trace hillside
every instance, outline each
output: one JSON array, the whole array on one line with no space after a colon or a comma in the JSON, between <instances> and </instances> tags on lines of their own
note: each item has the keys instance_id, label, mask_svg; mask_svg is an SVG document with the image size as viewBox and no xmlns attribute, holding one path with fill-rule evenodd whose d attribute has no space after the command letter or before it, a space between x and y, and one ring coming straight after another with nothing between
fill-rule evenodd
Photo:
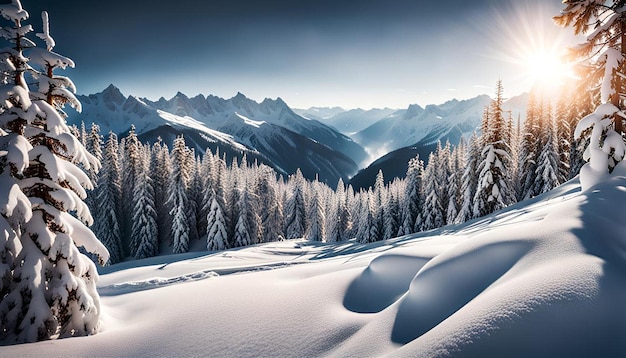
<instances>
[{"instance_id":1,"label":"hillside","mask_svg":"<svg viewBox=\"0 0 626 358\"><path fill-rule=\"evenodd\" d=\"M626 310L622 309L626 294L626 242L623 236L626 225L619 215L626 209L626 166L620 164L612 178L582 194L577 179L537 198L465 224L367 245L346 242L335 244L288 241L214 253L201 252L123 263L103 269L98 285L105 313L104 332L91 337L0 347L3 356L127 356L138 357L165 356L381 356L476 357L495 356L520 357L587 356L618 357L626 355Z\"/></svg>"}]
</instances>

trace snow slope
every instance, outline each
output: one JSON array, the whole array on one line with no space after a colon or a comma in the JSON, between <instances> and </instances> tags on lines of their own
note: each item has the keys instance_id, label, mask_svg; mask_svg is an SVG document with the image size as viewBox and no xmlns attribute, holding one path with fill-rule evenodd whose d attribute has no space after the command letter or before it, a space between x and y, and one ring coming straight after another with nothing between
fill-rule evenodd
<instances>
[{"instance_id":1,"label":"snow slope","mask_svg":"<svg viewBox=\"0 0 626 358\"><path fill-rule=\"evenodd\" d=\"M512 357L618 357L626 355L626 241L626 222L622 219L626 206L626 165L619 166L610 180L581 194L578 181L572 181L548 193L482 219L426 233L365 245L349 242L334 244L288 241L214 253L193 253L125 263L104 269L98 284L105 312L104 331L96 336L13 346L0 347L0 356L114 356L137 357L170 356L307 357L311 356Z\"/></svg>"}]
</instances>

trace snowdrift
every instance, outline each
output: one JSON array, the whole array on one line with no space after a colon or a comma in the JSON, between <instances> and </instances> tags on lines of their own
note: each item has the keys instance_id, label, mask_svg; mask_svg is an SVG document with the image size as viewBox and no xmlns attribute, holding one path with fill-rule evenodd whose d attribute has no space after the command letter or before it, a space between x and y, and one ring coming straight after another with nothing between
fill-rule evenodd
<instances>
[{"instance_id":1,"label":"snowdrift","mask_svg":"<svg viewBox=\"0 0 626 358\"><path fill-rule=\"evenodd\" d=\"M626 207L626 168L619 167L611 178L582 194L577 181L571 181L549 193L481 219L458 226L368 245L349 242L330 245L300 241L287 241L222 252L175 255L116 265L103 271L98 284L106 314L103 332L95 336L0 347L0 356L228 356L301 357L306 356L531 357L615 357L626 356L626 223L623 217Z\"/></svg>"}]
</instances>

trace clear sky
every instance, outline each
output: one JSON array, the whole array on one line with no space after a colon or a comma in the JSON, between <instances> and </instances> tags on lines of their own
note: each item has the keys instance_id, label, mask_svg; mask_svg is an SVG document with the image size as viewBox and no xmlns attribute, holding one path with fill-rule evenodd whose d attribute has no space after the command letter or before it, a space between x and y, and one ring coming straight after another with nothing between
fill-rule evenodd
<instances>
[{"instance_id":1,"label":"clear sky","mask_svg":"<svg viewBox=\"0 0 626 358\"><path fill-rule=\"evenodd\" d=\"M484 93L491 95L496 81L502 78L506 97L530 90L534 78L528 75L527 57L538 51L553 51L572 44L569 29L558 28L550 19L562 8L561 0L318 0L314 1L296 0L182 0L170 1L148 0L22 0L23 7L30 13L33 26L40 32L40 13L44 8L50 13L51 33L57 42L56 51L73 59L78 67L64 73L72 78L82 94L99 92L112 82L125 93L155 100L162 96L169 98L179 91L191 96L201 93L229 98L240 92L255 100L280 97L293 107L332 106L371 108L376 107L406 108L410 104L438 104L452 98L465 99Z\"/></svg>"}]
</instances>

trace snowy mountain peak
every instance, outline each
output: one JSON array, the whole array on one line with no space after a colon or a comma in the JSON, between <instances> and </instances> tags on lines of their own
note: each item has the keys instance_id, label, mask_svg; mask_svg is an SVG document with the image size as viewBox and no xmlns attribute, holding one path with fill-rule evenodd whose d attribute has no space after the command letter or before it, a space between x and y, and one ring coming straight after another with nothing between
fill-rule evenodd
<instances>
[{"instance_id":1,"label":"snowy mountain peak","mask_svg":"<svg viewBox=\"0 0 626 358\"><path fill-rule=\"evenodd\" d=\"M416 104L412 104L411 106L410 104L402 118L404 120L408 120L414 118L418 116L422 113L424 112L424 108Z\"/></svg>"},{"instance_id":2,"label":"snowy mountain peak","mask_svg":"<svg viewBox=\"0 0 626 358\"><path fill-rule=\"evenodd\" d=\"M126 100L126 98L117 87L112 84L110 84L102 93L101 91L102 98L104 102L108 102L113 103L119 106L120 105Z\"/></svg>"},{"instance_id":3,"label":"snowy mountain peak","mask_svg":"<svg viewBox=\"0 0 626 358\"><path fill-rule=\"evenodd\" d=\"M175 98L187 100L189 99L189 97L183 93L179 91L174 95L175 96L171 99L175 99Z\"/></svg>"}]
</instances>

